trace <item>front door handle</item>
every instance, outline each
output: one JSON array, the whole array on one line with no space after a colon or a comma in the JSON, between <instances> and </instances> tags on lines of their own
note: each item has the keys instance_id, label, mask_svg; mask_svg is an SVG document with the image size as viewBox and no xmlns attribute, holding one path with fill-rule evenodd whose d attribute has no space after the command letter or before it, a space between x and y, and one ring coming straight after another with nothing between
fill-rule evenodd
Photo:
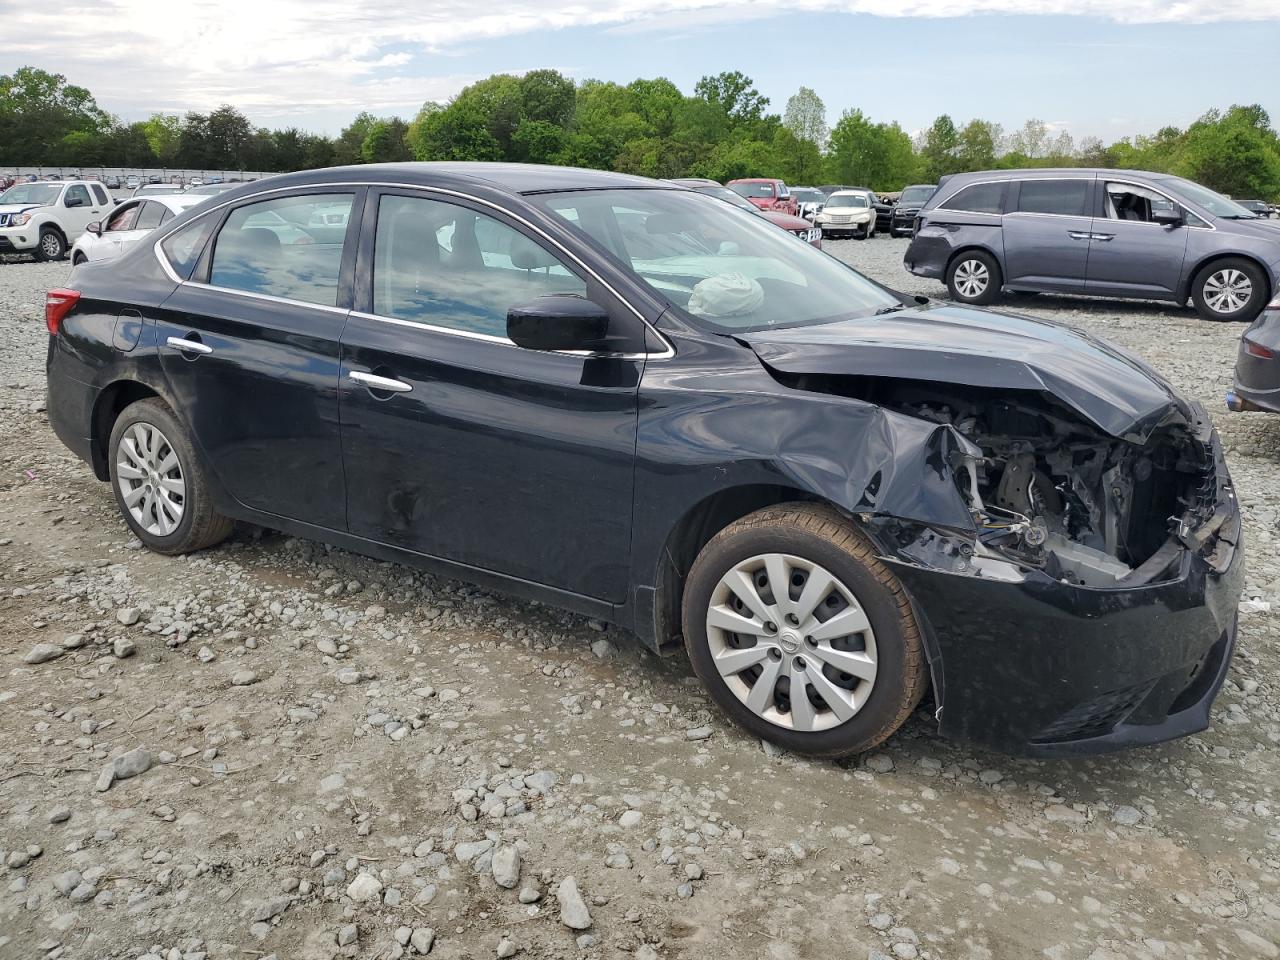
<instances>
[{"instance_id":1,"label":"front door handle","mask_svg":"<svg viewBox=\"0 0 1280 960\"><path fill-rule=\"evenodd\" d=\"M1069 237L1076 240L1088 240L1091 238L1091 234L1087 232L1069 231L1068 232Z\"/></svg>"},{"instance_id":2,"label":"front door handle","mask_svg":"<svg viewBox=\"0 0 1280 960\"><path fill-rule=\"evenodd\" d=\"M167 338L167 345L185 352L203 354L212 354L213 348L203 343L178 337L171 336Z\"/></svg>"},{"instance_id":3,"label":"front door handle","mask_svg":"<svg viewBox=\"0 0 1280 960\"><path fill-rule=\"evenodd\" d=\"M397 379L385 377L361 371L349 371L348 375L350 379L367 387L371 390L398 393L406 393L412 391L412 385Z\"/></svg>"}]
</instances>

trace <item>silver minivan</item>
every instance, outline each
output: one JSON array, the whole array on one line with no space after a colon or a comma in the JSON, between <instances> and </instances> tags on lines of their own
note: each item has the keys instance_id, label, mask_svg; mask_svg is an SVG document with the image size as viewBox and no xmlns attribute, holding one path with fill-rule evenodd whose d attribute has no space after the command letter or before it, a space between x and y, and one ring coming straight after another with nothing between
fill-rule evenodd
<instances>
[{"instance_id":1,"label":"silver minivan","mask_svg":"<svg viewBox=\"0 0 1280 960\"><path fill-rule=\"evenodd\" d=\"M1029 294L1042 292L1162 300L1183 304L1190 298L1203 319L1251 321L1280 289L1280 223L1259 217L1233 201L1191 181L1170 175L1114 169L1030 169L966 173L945 178L920 212L903 264L913 274L943 280L956 301L987 305L1002 293Z\"/></svg>"}]
</instances>

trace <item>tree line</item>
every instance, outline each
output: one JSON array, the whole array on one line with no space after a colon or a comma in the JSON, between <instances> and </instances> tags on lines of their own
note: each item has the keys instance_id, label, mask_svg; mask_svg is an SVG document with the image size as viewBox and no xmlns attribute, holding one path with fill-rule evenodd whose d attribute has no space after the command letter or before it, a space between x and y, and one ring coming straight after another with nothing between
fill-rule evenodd
<instances>
[{"instance_id":1,"label":"tree line","mask_svg":"<svg viewBox=\"0 0 1280 960\"><path fill-rule=\"evenodd\" d=\"M1210 110L1185 129L1170 127L1105 144L1094 136L1078 141L1035 118L1010 132L985 119L940 117L914 138L896 122L875 121L858 109L848 110L829 129L823 102L815 91L802 86L776 114L748 76L735 70L701 78L689 95L664 78L634 80L627 84L595 80L577 83L553 70L494 75L468 86L447 103L427 102L412 120L361 113L335 138L289 128L257 128L236 108L227 104L209 113L156 114L144 121L126 121L102 111L88 90L40 68L24 67L0 79L0 165L164 167L287 171L345 164L414 160L484 160L566 164L658 177L705 176L719 181L748 176L777 176L793 184L845 183L886 191L956 173L983 169L1046 166L1126 167L1179 174L1236 197L1280 199L1280 140L1266 111L1257 104Z\"/></svg>"}]
</instances>

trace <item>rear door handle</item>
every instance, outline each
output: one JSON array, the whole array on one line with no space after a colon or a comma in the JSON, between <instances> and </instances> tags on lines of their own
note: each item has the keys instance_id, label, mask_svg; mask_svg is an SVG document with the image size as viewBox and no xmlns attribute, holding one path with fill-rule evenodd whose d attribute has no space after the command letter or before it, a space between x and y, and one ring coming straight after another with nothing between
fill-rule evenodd
<instances>
[{"instance_id":1,"label":"rear door handle","mask_svg":"<svg viewBox=\"0 0 1280 960\"><path fill-rule=\"evenodd\" d=\"M201 354L212 354L213 348L200 342L177 337L171 336L167 338L167 345L173 347L182 351Z\"/></svg>"},{"instance_id":2,"label":"rear door handle","mask_svg":"<svg viewBox=\"0 0 1280 960\"><path fill-rule=\"evenodd\" d=\"M1091 239L1102 242L1106 242L1113 239L1114 235L1110 234L1095 234L1097 233L1091 235Z\"/></svg>"},{"instance_id":3,"label":"rear door handle","mask_svg":"<svg viewBox=\"0 0 1280 960\"><path fill-rule=\"evenodd\" d=\"M1091 238L1091 234L1087 232L1071 231L1067 231L1070 238L1077 240L1088 240Z\"/></svg>"},{"instance_id":4,"label":"rear door handle","mask_svg":"<svg viewBox=\"0 0 1280 960\"><path fill-rule=\"evenodd\" d=\"M399 393L406 393L412 391L412 385L397 379L385 377L361 371L349 371L348 375L350 379L367 387L371 390Z\"/></svg>"}]
</instances>

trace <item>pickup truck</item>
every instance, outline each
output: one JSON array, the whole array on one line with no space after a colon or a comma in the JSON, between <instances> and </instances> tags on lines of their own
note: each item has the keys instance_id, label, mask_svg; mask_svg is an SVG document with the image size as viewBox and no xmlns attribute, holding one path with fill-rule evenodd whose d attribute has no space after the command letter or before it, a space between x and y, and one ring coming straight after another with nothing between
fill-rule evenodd
<instances>
[{"instance_id":1,"label":"pickup truck","mask_svg":"<svg viewBox=\"0 0 1280 960\"><path fill-rule=\"evenodd\" d=\"M72 240L80 236L90 222L102 219L114 206L114 202L101 182L73 180L16 184L0 195L0 253L33 253L38 260L58 260L64 258Z\"/></svg>"}]
</instances>

